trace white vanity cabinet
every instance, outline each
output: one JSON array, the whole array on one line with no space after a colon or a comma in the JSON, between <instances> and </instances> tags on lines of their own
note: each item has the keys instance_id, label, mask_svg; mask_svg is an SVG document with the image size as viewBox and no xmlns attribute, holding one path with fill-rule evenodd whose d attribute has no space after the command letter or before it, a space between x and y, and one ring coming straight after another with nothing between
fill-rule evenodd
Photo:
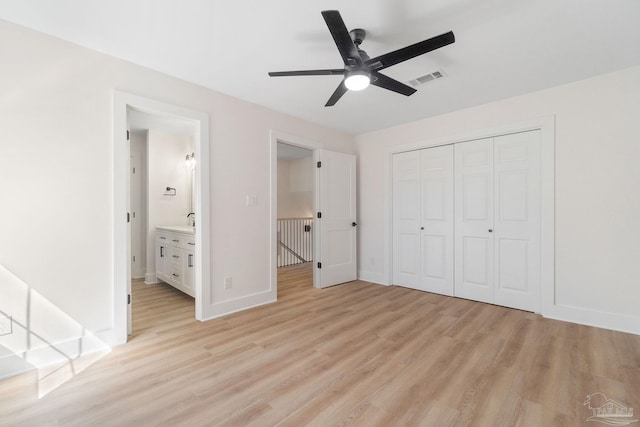
<instances>
[{"instance_id":1,"label":"white vanity cabinet","mask_svg":"<svg viewBox=\"0 0 640 427\"><path fill-rule=\"evenodd\" d=\"M193 297L195 296L194 281L194 264L195 236L192 227L172 226L156 227L156 274L157 278L173 286L183 292Z\"/></svg>"}]
</instances>

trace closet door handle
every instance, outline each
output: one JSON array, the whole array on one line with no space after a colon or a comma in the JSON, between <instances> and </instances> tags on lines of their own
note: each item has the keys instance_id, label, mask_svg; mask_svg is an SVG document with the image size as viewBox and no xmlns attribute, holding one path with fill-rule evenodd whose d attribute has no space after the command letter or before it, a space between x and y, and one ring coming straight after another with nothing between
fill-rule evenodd
<instances>
[{"instance_id":1,"label":"closet door handle","mask_svg":"<svg viewBox=\"0 0 640 427\"><path fill-rule=\"evenodd\" d=\"M164 247L161 246L160 249L160 257L164 257L163 251Z\"/></svg>"},{"instance_id":2,"label":"closet door handle","mask_svg":"<svg viewBox=\"0 0 640 427\"><path fill-rule=\"evenodd\" d=\"M192 258L193 260L193 256L194 255L190 254L188 256L188 267L193 267L193 263Z\"/></svg>"}]
</instances>

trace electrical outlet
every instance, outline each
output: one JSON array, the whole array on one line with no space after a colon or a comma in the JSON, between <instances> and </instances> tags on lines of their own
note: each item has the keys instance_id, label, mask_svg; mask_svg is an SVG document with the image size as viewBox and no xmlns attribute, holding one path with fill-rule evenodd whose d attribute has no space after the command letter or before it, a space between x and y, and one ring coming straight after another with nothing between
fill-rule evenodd
<instances>
[{"instance_id":1,"label":"electrical outlet","mask_svg":"<svg viewBox=\"0 0 640 427\"><path fill-rule=\"evenodd\" d=\"M231 289L232 287L232 278L230 277L225 277L224 280L224 288L227 289Z\"/></svg>"},{"instance_id":2,"label":"electrical outlet","mask_svg":"<svg viewBox=\"0 0 640 427\"><path fill-rule=\"evenodd\" d=\"M0 313L0 336L7 335L11 334L13 332L12 329L12 318L9 316Z\"/></svg>"}]
</instances>

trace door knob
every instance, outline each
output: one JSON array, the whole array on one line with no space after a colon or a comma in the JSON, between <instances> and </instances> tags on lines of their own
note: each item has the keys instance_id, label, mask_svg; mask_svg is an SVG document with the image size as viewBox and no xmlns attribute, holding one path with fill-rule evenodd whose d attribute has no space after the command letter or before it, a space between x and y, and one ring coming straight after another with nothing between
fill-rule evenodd
<instances>
[{"instance_id":1,"label":"door knob","mask_svg":"<svg viewBox=\"0 0 640 427\"><path fill-rule=\"evenodd\" d=\"M489 229L488 232L491 232L489 233L493 232L493 229Z\"/></svg>"},{"instance_id":2,"label":"door knob","mask_svg":"<svg viewBox=\"0 0 640 427\"><path fill-rule=\"evenodd\" d=\"M352 226L355 226L353 227L357 226L357 223L356 222L352 222Z\"/></svg>"},{"instance_id":3,"label":"door knob","mask_svg":"<svg viewBox=\"0 0 640 427\"><path fill-rule=\"evenodd\" d=\"M424 230L424 227L419 228L422 230Z\"/></svg>"}]
</instances>

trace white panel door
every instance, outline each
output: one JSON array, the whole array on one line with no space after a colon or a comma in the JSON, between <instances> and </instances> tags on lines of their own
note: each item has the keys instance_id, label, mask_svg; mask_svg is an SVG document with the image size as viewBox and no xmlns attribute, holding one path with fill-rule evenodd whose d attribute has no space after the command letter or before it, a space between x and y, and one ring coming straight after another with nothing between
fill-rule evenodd
<instances>
[{"instance_id":1,"label":"white panel door","mask_svg":"<svg viewBox=\"0 0 640 427\"><path fill-rule=\"evenodd\" d=\"M494 287L493 272L494 268L493 209L494 204L493 189L493 138L489 138L456 144L454 148L455 177L455 296L490 303L494 303Z\"/></svg>"},{"instance_id":2,"label":"white panel door","mask_svg":"<svg viewBox=\"0 0 640 427\"><path fill-rule=\"evenodd\" d=\"M421 163L421 247L420 255L421 289L427 291L447 295L453 295L454 283L454 179L453 172L454 168L453 145L425 149L420 151Z\"/></svg>"},{"instance_id":3,"label":"white panel door","mask_svg":"<svg viewBox=\"0 0 640 427\"><path fill-rule=\"evenodd\" d=\"M143 278L145 273L144 265L146 264L142 254L142 243L144 240L143 230L140 217L142 200L141 194L142 182L141 169L140 167L141 163L139 155L133 153L130 157L130 179L131 187L130 198L131 244L131 274L133 279Z\"/></svg>"},{"instance_id":4,"label":"white panel door","mask_svg":"<svg viewBox=\"0 0 640 427\"><path fill-rule=\"evenodd\" d=\"M322 215L318 222L320 230L320 253L318 259L322 267L318 269L319 277L319 287L326 287L355 280L357 276L356 205L356 157L351 155L324 150L318 150L322 168L318 168L319 176L319 211Z\"/></svg>"},{"instance_id":5,"label":"white panel door","mask_svg":"<svg viewBox=\"0 0 640 427\"><path fill-rule=\"evenodd\" d=\"M393 223L393 284L421 290L420 281L420 213L421 209L420 202L420 168L421 158L420 151L411 151L393 155L392 173L393 189Z\"/></svg>"},{"instance_id":6,"label":"white panel door","mask_svg":"<svg viewBox=\"0 0 640 427\"><path fill-rule=\"evenodd\" d=\"M521 133L507 135L494 138L495 212L494 236L495 246L495 304L536 312L540 311L540 189L540 131L530 131Z\"/></svg>"},{"instance_id":7,"label":"white panel door","mask_svg":"<svg viewBox=\"0 0 640 427\"><path fill-rule=\"evenodd\" d=\"M127 335L132 335L132 309L131 298L132 292L131 283L132 265L131 267L132 237L132 228L130 220L130 214L132 207L131 196L129 193L129 197L126 203L127 215L126 238L126 257L127 261L126 276L127 300ZM129 171L126 175L126 185L131 194L131 180L132 160L129 142L127 140L127 146L129 150L129 156L127 156L128 162L127 167ZM129 131L127 131L127 139L129 139Z\"/></svg>"}]
</instances>

